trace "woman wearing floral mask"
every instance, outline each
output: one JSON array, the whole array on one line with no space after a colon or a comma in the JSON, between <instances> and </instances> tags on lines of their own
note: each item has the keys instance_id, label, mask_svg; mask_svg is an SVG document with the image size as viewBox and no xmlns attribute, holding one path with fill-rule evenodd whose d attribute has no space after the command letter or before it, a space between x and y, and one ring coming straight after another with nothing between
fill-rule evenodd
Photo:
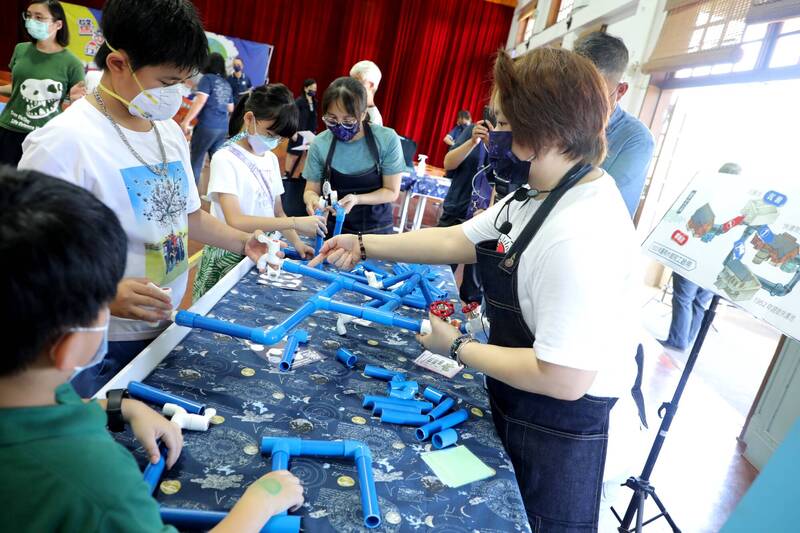
<instances>
[{"instance_id":1,"label":"woman wearing floral mask","mask_svg":"<svg viewBox=\"0 0 800 533\"><path fill-rule=\"evenodd\" d=\"M280 196L284 193L278 160L272 150L297 131L298 111L289 88L282 84L272 84L255 88L241 98L232 115L229 128L230 140L212 156L208 194L212 201L211 212L215 217L238 229L249 232L260 230L265 232L280 231L286 239L304 257L313 253L313 249L299 240L298 233L310 236L325 235L324 218L316 216L286 217ZM244 255L212 246L205 246L200 268L194 283L193 299L199 298L242 259Z\"/></svg>"},{"instance_id":2,"label":"woman wearing floral mask","mask_svg":"<svg viewBox=\"0 0 800 533\"><path fill-rule=\"evenodd\" d=\"M339 203L347 213L343 229L343 233L391 233L393 229L392 204L399 196L401 174L406 168L399 137L393 129L369 124L367 117L367 94L361 83L350 77L341 77L334 81L324 93L321 108L327 130L316 137L311 144L303 175L307 181L304 198L308 213L313 215L319 207L320 195L329 190L337 193Z\"/></svg>"},{"instance_id":3,"label":"woman wearing floral mask","mask_svg":"<svg viewBox=\"0 0 800 533\"><path fill-rule=\"evenodd\" d=\"M61 112L62 105L67 98L76 99L85 95L83 88L84 70L82 62L66 48L69 43L69 34L63 8L57 0L39 0L31 3L22 15L26 29L31 38L32 43L21 43L16 46L9 65L12 75L12 84L0 86L0 95L11 96L0 116L0 163L16 166L22 155L22 144L27 134L39 128Z\"/></svg>"}]
</instances>

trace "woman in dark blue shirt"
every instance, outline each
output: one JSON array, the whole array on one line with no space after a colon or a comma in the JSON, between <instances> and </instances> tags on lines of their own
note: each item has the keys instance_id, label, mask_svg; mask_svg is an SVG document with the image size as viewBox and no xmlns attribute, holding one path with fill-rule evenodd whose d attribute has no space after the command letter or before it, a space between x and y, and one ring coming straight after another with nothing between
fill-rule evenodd
<instances>
[{"instance_id":1,"label":"woman in dark blue shirt","mask_svg":"<svg viewBox=\"0 0 800 533\"><path fill-rule=\"evenodd\" d=\"M203 76L197 86L193 103L190 110L184 118L181 124L184 133L189 134L189 124L196 116L198 120L192 132L190 150L191 163L196 183L202 170L206 155L210 156L225 143L227 134L229 115L233 110L234 103L232 89L225 77L225 64L224 59L219 53L211 53Z\"/></svg>"}]
</instances>

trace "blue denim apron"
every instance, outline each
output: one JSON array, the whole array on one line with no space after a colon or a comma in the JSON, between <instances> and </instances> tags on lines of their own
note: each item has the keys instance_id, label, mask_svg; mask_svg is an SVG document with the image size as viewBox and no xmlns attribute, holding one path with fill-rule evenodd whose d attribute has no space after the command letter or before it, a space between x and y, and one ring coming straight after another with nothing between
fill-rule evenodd
<instances>
[{"instance_id":1,"label":"blue denim apron","mask_svg":"<svg viewBox=\"0 0 800 533\"><path fill-rule=\"evenodd\" d=\"M327 155L324 173L324 180L329 182L332 190L336 191L340 199L349 194L362 194L372 192L383 187L383 179L379 151L374 135L366 121L362 126L364 130L366 143L375 163L374 167L361 174L346 174L339 172L332 167L333 158L338 140L334 137ZM356 205L346 217L343 226L342 233L391 233L393 229L393 211L390 202L376 205ZM334 217L328 217L328 234L332 235Z\"/></svg>"},{"instance_id":2,"label":"blue denim apron","mask_svg":"<svg viewBox=\"0 0 800 533\"><path fill-rule=\"evenodd\" d=\"M617 399L585 395L576 401L566 401L517 389L487 376L487 384L495 426L513 464L531 527L534 532L580 533L597 531L599 508L608 438L609 414ZM521 256L558 200L594 167L588 165L572 170L557 189L549 194L508 251L497 252L497 241L485 241L477 244L477 263L483 284L487 315L491 325L489 343L507 347L532 348L535 338L525 322L519 302L517 267Z\"/></svg>"}]
</instances>

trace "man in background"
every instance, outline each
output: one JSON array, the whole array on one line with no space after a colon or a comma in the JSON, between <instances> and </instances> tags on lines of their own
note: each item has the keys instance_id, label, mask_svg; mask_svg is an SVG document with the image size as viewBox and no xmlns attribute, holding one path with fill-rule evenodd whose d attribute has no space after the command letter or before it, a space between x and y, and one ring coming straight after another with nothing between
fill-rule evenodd
<instances>
[{"instance_id":1,"label":"man in background","mask_svg":"<svg viewBox=\"0 0 800 533\"><path fill-rule=\"evenodd\" d=\"M252 82L247 76L244 71L243 61L237 57L233 62L233 72L227 79L233 92L234 102L238 103L242 95L252 88Z\"/></svg>"},{"instance_id":2,"label":"man in background","mask_svg":"<svg viewBox=\"0 0 800 533\"><path fill-rule=\"evenodd\" d=\"M363 60L356 63L351 69L349 75L359 81L365 87L367 94L367 105L368 103L367 113L370 123L382 126L383 122L382 116L374 102L374 96L382 77L382 73L378 67L374 62L367 60Z\"/></svg>"},{"instance_id":3,"label":"man in background","mask_svg":"<svg viewBox=\"0 0 800 533\"><path fill-rule=\"evenodd\" d=\"M612 111L606 131L608 149L606 158L601 166L614 178L632 218L637 211L654 147L654 140L648 128L635 117L624 111L617 103L627 92L629 87L627 82L622 81L629 59L629 54L623 40L603 32L593 32L578 41L575 45L574 51L592 61L601 73L607 85Z\"/></svg>"},{"instance_id":4,"label":"man in background","mask_svg":"<svg viewBox=\"0 0 800 533\"><path fill-rule=\"evenodd\" d=\"M454 128L444 137L443 142L449 146L454 146L456 139L458 139L461 134L471 123L471 113L467 110L460 110L457 114L457 122Z\"/></svg>"}]
</instances>

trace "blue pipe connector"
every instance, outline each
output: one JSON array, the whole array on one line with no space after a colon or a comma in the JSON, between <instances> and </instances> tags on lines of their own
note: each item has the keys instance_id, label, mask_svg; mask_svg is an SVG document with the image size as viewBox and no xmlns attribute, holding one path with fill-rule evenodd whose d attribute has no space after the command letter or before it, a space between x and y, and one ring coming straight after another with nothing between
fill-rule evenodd
<instances>
[{"instance_id":1,"label":"blue pipe connector","mask_svg":"<svg viewBox=\"0 0 800 533\"><path fill-rule=\"evenodd\" d=\"M445 396L445 394L437 389L429 386L424 389L423 393L423 397L428 400L435 404L440 403Z\"/></svg>"},{"instance_id":2,"label":"blue pipe connector","mask_svg":"<svg viewBox=\"0 0 800 533\"><path fill-rule=\"evenodd\" d=\"M339 348L336 353L336 360L338 361L348 368L353 368L356 364L359 358L349 350L345 348Z\"/></svg>"},{"instance_id":3,"label":"blue pipe connector","mask_svg":"<svg viewBox=\"0 0 800 533\"><path fill-rule=\"evenodd\" d=\"M187 411L187 413L203 415L206 405L198 403L136 381L131 381L128 385L127 389L130 396L135 399L140 400L146 403L162 406L166 403L172 403L178 405Z\"/></svg>"},{"instance_id":4,"label":"blue pipe connector","mask_svg":"<svg viewBox=\"0 0 800 533\"><path fill-rule=\"evenodd\" d=\"M432 444L435 449L442 449L450 446L455 444L458 440L458 434L454 429L450 428L444 430L437 433L432 436Z\"/></svg>"}]
</instances>

